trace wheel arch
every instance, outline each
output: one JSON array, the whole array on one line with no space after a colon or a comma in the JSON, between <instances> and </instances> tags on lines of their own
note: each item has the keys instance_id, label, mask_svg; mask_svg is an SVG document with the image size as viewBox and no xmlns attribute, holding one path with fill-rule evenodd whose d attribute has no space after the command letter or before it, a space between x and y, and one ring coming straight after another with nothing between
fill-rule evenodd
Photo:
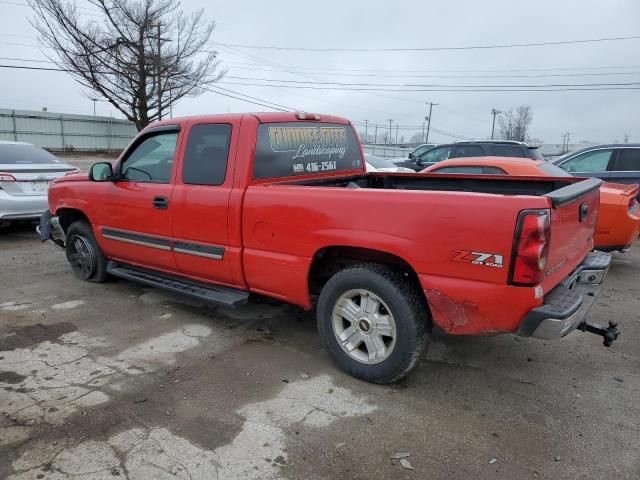
<instances>
[{"instance_id":1,"label":"wheel arch","mask_svg":"<svg viewBox=\"0 0 640 480\"><path fill-rule=\"evenodd\" d=\"M70 225L75 222L79 220L84 220L91 226L91 222L86 214L82 210L74 208L63 207L56 210L55 214L58 218L61 226L66 234Z\"/></svg>"},{"instance_id":2,"label":"wheel arch","mask_svg":"<svg viewBox=\"0 0 640 480\"><path fill-rule=\"evenodd\" d=\"M350 266L365 263L377 264L386 266L402 273L418 286L428 309L428 304L419 280L418 274L406 260L398 255L381 250L347 245L333 245L320 248L313 256L309 269L307 282L309 294L312 300L317 297L328 280L336 273Z\"/></svg>"}]
</instances>

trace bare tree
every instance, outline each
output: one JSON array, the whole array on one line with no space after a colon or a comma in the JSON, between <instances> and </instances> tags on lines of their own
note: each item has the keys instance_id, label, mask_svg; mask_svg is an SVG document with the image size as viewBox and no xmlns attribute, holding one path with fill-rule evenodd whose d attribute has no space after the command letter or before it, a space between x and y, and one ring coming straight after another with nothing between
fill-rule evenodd
<instances>
[{"instance_id":1,"label":"bare tree","mask_svg":"<svg viewBox=\"0 0 640 480\"><path fill-rule=\"evenodd\" d=\"M422 143L424 138L423 134L420 132L415 132L417 133L412 134L409 141L411 143Z\"/></svg>"},{"instance_id":2,"label":"bare tree","mask_svg":"<svg viewBox=\"0 0 640 480\"><path fill-rule=\"evenodd\" d=\"M39 31L41 43L55 52L49 58L61 68L69 72L77 82L100 95L140 129L166 115L174 103L187 96L197 96L222 77L225 72L218 72L217 52L207 49L215 23L204 21L204 10L200 9L189 15L180 10L180 3L172 0L88 0L97 10L93 14L80 9L73 0L29 0L34 13L31 23Z\"/></svg>"},{"instance_id":3,"label":"bare tree","mask_svg":"<svg viewBox=\"0 0 640 480\"><path fill-rule=\"evenodd\" d=\"M530 126L533 118L532 109L530 105L522 105L513 110L513 109L500 113L499 122L500 135L502 139L507 140L525 141L528 139Z\"/></svg>"}]
</instances>

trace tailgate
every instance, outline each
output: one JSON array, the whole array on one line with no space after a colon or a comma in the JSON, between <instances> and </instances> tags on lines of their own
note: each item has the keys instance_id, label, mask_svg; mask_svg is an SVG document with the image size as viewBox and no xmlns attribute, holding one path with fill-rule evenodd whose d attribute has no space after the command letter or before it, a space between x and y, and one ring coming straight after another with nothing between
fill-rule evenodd
<instances>
[{"instance_id":1,"label":"tailgate","mask_svg":"<svg viewBox=\"0 0 640 480\"><path fill-rule=\"evenodd\" d=\"M580 181L546 194L551 204L551 231L549 243L549 250L543 284L544 291L548 292L579 266L588 253L593 249L593 237L598 216L600 197L599 187L603 182L598 179L593 178Z\"/></svg>"}]
</instances>

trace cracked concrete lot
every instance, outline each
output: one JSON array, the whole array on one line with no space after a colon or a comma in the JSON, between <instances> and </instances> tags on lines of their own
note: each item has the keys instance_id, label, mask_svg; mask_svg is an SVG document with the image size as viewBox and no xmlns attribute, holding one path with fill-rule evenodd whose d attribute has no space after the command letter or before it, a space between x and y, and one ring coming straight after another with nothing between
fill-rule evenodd
<instances>
[{"instance_id":1,"label":"cracked concrete lot","mask_svg":"<svg viewBox=\"0 0 640 480\"><path fill-rule=\"evenodd\" d=\"M266 300L230 312L120 280L97 286L74 278L61 251L40 243L30 227L14 227L0 235L0 479L40 479L375 479L398 478L432 479L537 478L562 479L640 479L640 348L640 243L629 254L617 255L591 318L598 322L619 321L623 336L608 350L598 337L577 332L560 341L546 342L512 337L474 338L435 336L413 374L400 384L383 387L364 383L339 372L328 359L316 333L312 313ZM405 453L414 470L404 469L394 454Z\"/></svg>"}]
</instances>

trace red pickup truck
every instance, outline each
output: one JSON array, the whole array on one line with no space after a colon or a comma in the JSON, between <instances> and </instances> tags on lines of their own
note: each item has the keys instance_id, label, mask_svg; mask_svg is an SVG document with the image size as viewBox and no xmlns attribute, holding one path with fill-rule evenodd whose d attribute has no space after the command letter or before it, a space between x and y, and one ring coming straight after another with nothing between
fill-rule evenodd
<instances>
[{"instance_id":1,"label":"red pickup truck","mask_svg":"<svg viewBox=\"0 0 640 480\"><path fill-rule=\"evenodd\" d=\"M606 328L584 321L609 267L610 255L591 252L599 204L599 179L366 173L362 149L350 121L337 117L302 113L260 113L190 117L160 121L141 131L115 164L97 162L88 174L71 174L53 182L49 191L49 211L41 219L40 234L64 248L74 273L82 280L102 282L110 275L190 295L228 308L247 302L250 293L267 296L317 311L318 330L327 349L340 367L356 377L379 383L395 382L413 367L434 325L451 334L486 335L509 333L547 339L562 337L576 328L603 335L608 346L619 334L614 324Z\"/></svg>"}]
</instances>

